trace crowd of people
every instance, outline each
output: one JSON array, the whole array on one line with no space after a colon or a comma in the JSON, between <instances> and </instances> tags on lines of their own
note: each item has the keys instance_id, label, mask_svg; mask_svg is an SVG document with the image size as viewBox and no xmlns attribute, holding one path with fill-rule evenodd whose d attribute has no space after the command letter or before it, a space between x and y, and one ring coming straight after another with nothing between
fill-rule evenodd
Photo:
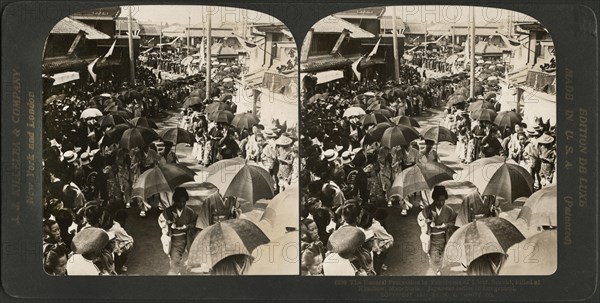
<instances>
[{"instance_id":1,"label":"crowd of people","mask_svg":"<svg viewBox=\"0 0 600 303\"><path fill-rule=\"evenodd\" d=\"M237 111L231 97L237 93L232 80L240 78L240 68L234 68L236 63L222 64L214 62L211 98L206 98L204 73L163 79L160 73L146 64L136 67L136 83L114 83L109 79L93 83L57 86L45 91L43 140L43 173L44 205L43 238L44 264L46 272L53 275L114 275L127 273L127 257L134 247L134 239L126 232L128 209L137 206L141 218L153 207L161 211L160 227L167 230L172 243L166 251L171 263L169 274L185 273L181 258L188 243L179 241L182 234L193 237L199 231L196 227L197 214L191 213L184 203L190 198L184 187L145 198L133 195L132 188L144 172L162 164L180 163L174 149L178 142L157 136L156 140L129 148L121 144L126 129L140 128L157 133L161 130L151 118L161 119L179 115L175 109L183 107L180 118L180 127L194 138L193 147L187 157L207 166L224 159L241 158L253 161L269 172L273 180L275 194L285 189L298 179L297 152L295 130L275 121L262 121L250 113L239 113L253 116L244 124L230 120ZM239 217L240 207L236 198L233 204L228 197L223 197L223 204L230 203L232 207L225 210L227 219ZM226 118L212 117L208 111L212 106ZM191 98L199 98L198 102L185 102Z\"/></svg>"},{"instance_id":2,"label":"crowd of people","mask_svg":"<svg viewBox=\"0 0 600 303\"><path fill-rule=\"evenodd\" d=\"M300 142L302 151L301 164L302 270L304 275L381 275L387 268L385 262L396 235L391 235L386 228L386 217L396 206L404 217L412 207L420 208L418 222L427 245L423 247L429 258L432 273L440 275L444 250L448 239L455 230L456 211L444 204L449 195L445 187L438 185L428 191L397 195L393 194L391 187L404 170L420 164L442 161L436 151L438 142L420 136L391 146L380 141L375 135L380 127L385 129L407 121L410 128L412 118L418 118L423 110L444 107L446 123L440 117L440 125L445 125L457 137L456 152L463 166L485 157L503 156L514 161L526 169L535 178L534 191L553 184L556 164L555 128L539 117L534 126L518 122L506 124L476 115L473 104L479 102L495 113L499 111L501 106L492 90L496 86L486 79L477 82L475 98L468 98L469 77L465 72L433 79L424 77L414 66L402 65L400 83L377 83L365 79L361 82L341 82L322 84L318 86L305 85L302 128ZM498 216L500 211L495 197L483 196L488 209L481 210L484 217ZM370 119L381 112L388 111L387 118ZM353 109L357 114L349 114Z\"/></svg>"}]
</instances>

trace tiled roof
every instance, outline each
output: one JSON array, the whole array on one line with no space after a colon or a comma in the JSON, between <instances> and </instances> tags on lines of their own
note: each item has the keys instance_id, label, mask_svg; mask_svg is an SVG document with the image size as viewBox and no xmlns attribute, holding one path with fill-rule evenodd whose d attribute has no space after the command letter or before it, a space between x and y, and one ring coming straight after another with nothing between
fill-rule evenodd
<instances>
[{"instance_id":1,"label":"tiled roof","mask_svg":"<svg viewBox=\"0 0 600 303\"><path fill-rule=\"evenodd\" d=\"M139 35L146 36L160 36L160 27L154 24L145 23L147 24L139 23L138 24L140 28L140 32Z\"/></svg>"},{"instance_id":2,"label":"tiled roof","mask_svg":"<svg viewBox=\"0 0 600 303\"><path fill-rule=\"evenodd\" d=\"M374 35L367 31L349 22L334 16L329 16L322 19L314 25L313 24L314 33L341 33L346 28L350 33L350 37L355 39L370 38L376 37Z\"/></svg>"},{"instance_id":3,"label":"tiled roof","mask_svg":"<svg viewBox=\"0 0 600 303\"><path fill-rule=\"evenodd\" d=\"M475 53L478 54L500 54L502 53L502 49L496 45L490 44L486 42L480 42L475 45Z\"/></svg>"},{"instance_id":4,"label":"tiled roof","mask_svg":"<svg viewBox=\"0 0 600 303\"><path fill-rule=\"evenodd\" d=\"M128 29L128 19L123 17L120 17L115 20L115 27L116 31L127 31ZM132 31L139 31L140 29L138 22L134 19L133 18L131 23Z\"/></svg>"},{"instance_id":5,"label":"tiled roof","mask_svg":"<svg viewBox=\"0 0 600 303\"><path fill-rule=\"evenodd\" d=\"M85 38L89 40L93 40L110 39L110 36L88 25L74 19L68 17L59 21L52 29L50 33L53 34L77 34L81 30L85 32L86 34Z\"/></svg>"}]
</instances>

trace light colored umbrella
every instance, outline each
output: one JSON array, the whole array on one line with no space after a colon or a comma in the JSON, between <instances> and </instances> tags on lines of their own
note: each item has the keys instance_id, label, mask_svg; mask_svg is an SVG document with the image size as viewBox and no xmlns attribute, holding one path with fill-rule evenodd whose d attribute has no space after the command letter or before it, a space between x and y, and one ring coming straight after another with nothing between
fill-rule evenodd
<instances>
[{"instance_id":1,"label":"light colored umbrella","mask_svg":"<svg viewBox=\"0 0 600 303\"><path fill-rule=\"evenodd\" d=\"M355 106L349 108L344 111L343 116L344 117L361 116L366 114L366 112L360 107Z\"/></svg>"},{"instance_id":2,"label":"light colored umbrella","mask_svg":"<svg viewBox=\"0 0 600 303\"><path fill-rule=\"evenodd\" d=\"M81 119L85 119L99 117L103 116L103 114L99 109L93 108L88 108L83 111L82 112L80 116Z\"/></svg>"},{"instance_id":3,"label":"light colored umbrella","mask_svg":"<svg viewBox=\"0 0 600 303\"><path fill-rule=\"evenodd\" d=\"M251 256L253 251L259 246L269 243L267 236L261 231L259 227L249 220L243 219L232 219L219 222L204 229L198 234L190 246L188 258L188 267L200 267L213 268L215 264L227 257L240 254Z\"/></svg>"},{"instance_id":4,"label":"light colored umbrella","mask_svg":"<svg viewBox=\"0 0 600 303\"><path fill-rule=\"evenodd\" d=\"M242 198L253 203L261 199L269 199L273 198L274 182L269 173L263 168L256 165L249 161L238 158L233 159L222 160L212 165L207 169L209 173L205 182L209 182L215 185L219 190L222 196L232 196Z\"/></svg>"},{"instance_id":5,"label":"light colored umbrella","mask_svg":"<svg viewBox=\"0 0 600 303\"><path fill-rule=\"evenodd\" d=\"M147 170L138 177L137 181L133 184L132 191L132 196L135 197L147 198L158 193L173 191L178 186L184 183L194 181L194 177L196 173L187 167L181 164L168 163L162 164L160 163L152 168Z\"/></svg>"},{"instance_id":6,"label":"light colored umbrella","mask_svg":"<svg viewBox=\"0 0 600 303\"><path fill-rule=\"evenodd\" d=\"M512 223L505 219L497 217L483 218L485 219L476 220L461 227L452 234L445 248L444 259L445 264L455 262L459 262L467 266L474 260L483 255L491 253L499 253L506 254L509 248L513 245L520 242L526 238L523 235Z\"/></svg>"},{"instance_id":7,"label":"light colored umbrella","mask_svg":"<svg viewBox=\"0 0 600 303\"><path fill-rule=\"evenodd\" d=\"M525 202L517 218L523 219L527 222L529 227L537 227L548 226L557 227L557 185L551 185L541 189L532 194Z\"/></svg>"},{"instance_id":8,"label":"light colored umbrella","mask_svg":"<svg viewBox=\"0 0 600 303\"><path fill-rule=\"evenodd\" d=\"M444 181L452 180L455 173L455 171L444 164L437 162L427 162L425 163L419 163L402 171L401 173L396 176L388 194L389 196L398 195L405 198L408 195L419 191L432 189L436 185Z\"/></svg>"},{"instance_id":9,"label":"light colored umbrella","mask_svg":"<svg viewBox=\"0 0 600 303\"><path fill-rule=\"evenodd\" d=\"M495 157L482 158L470 163L461 173L458 178L458 181L468 181L474 184L483 195L493 195L500 196L511 202L520 197L527 197L531 195L533 191L533 179L529 172L511 160L507 160L501 156L493 156Z\"/></svg>"},{"instance_id":10,"label":"light colored umbrella","mask_svg":"<svg viewBox=\"0 0 600 303\"><path fill-rule=\"evenodd\" d=\"M557 268L558 250L558 239L556 230L547 230L526 239L514 245L507 250L507 259L499 271L499 275L508 276L517 276L521 275L534 276L541 275L546 276L554 274Z\"/></svg>"},{"instance_id":11,"label":"light colored umbrella","mask_svg":"<svg viewBox=\"0 0 600 303\"><path fill-rule=\"evenodd\" d=\"M299 230L299 225L298 220L299 216L298 203L299 191L297 186L289 188L275 196L274 198L269 201L262 216L259 221L259 225L264 226L266 231L264 232L268 235L270 239L275 239L283 236L291 230Z\"/></svg>"},{"instance_id":12,"label":"light colored umbrella","mask_svg":"<svg viewBox=\"0 0 600 303\"><path fill-rule=\"evenodd\" d=\"M286 232L282 237L273 240L267 244L258 246L252 253L255 258L247 274L248 275L298 275L300 262L299 239L299 231Z\"/></svg>"}]
</instances>

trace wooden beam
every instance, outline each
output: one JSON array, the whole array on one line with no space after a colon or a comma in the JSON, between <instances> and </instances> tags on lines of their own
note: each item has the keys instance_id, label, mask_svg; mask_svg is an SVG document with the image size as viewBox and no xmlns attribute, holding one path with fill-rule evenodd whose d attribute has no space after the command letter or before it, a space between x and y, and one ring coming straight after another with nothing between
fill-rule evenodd
<instances>
[{"instance_id":1,"label":"wooden beam","mask_svg":"<svg viewBox=\"0 0 600 303\"><path fill-rule=\"evenodd\" d=\"M67 53L67 56L70 56L74 51L82 37L84 37L85 33L84 31L80 30L79 31L73 42L70 47Z\"/></svg>"},{"instance_id":2,"label":"wooden beam","mask_svg":"<svg viewBox=\"0 0 600 303\"><path fill-rule=\"evenodd\" d=\"M330 54L333 55L337 53L340 46L344 39L349 35L349 31L346 29L344 29L340 35Z\"/></svg>"},{"instance_id":3,"label":"wooden beam","mask_svg":"<svg viewBox=\"0 0 600 303\"><path fill-rule=\"evenodd\" d=\"M308 56L310 49L312 41L314 31L315 30L311 28L305 37L302 46L301 53L300 62L307 62L308 60Z\"/></svg>"}]
</instances>

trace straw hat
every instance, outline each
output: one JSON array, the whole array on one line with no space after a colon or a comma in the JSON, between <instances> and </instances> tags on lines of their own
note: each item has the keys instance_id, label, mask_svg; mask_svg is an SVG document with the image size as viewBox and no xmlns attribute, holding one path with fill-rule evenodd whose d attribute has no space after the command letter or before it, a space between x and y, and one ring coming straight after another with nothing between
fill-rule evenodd
<instances>
[{"instance_id":1,"label":"straw hat","mask_svg":"<svg viewBox=\"0 0 600 303\"><path fill-rule=\"evenodd\" d=\"M107 233L102 229L93 227L89 227L82 230L73 237L72 243L73 251L78 254L83 254L90 253L99 252L107 245L109 241L109 237Z\"/></svg>"},{"instance_id":2,"label":"straw hat","mask_svg":"<svg viewBox=\"0 0 600 303\"><path fill-rule=\"evenodd\" d=\"M90 163L92 159L90 158L92 158L90 154L86 152L84 152L81 156L81 163L82 165L86 165Z\"/></svg>"},{"instance_id":3,"label":"straw hat","mask_svg":"<svg viewBox=\"0 0 600 303\"><path fill-rule=\"evenodd\" d=\"M63 156L63 159L68 162L72 163L73 162L77 159L78 156L74 151L70 150L66 152L65 152Z\"/></svg>"},{"instance_id":4,"label":"straw hat","mask_svg":"<svg viewBox=\"0 0 600 303\"><path fill-rule=\"evenodd\" d=\"M334 161L338 156L338 152L332 149L328 149L323 153L323 157L325 161L326 160L330 162Z\"/></svg>"},{"instance_id":5,"label":"straw hat","mask_svg":"<svg viewBox=\"0 0 600 303\"><path fill-rule=\"evenodd\" d=\"M289 145L293 143L293 140L290 138L284 135L283 135L279 137L275 142L276 145L280 145L284 146Z\"/></svg>"},{"instance_id":6,"label":"straw hat","mask_svg":"<svg viewBox=\"0 0 600 303\"><path fill-rule=\"evenodd\" d=\"M270 129L266 129L263 131L263 135L269 138L275 138L278 136Z\"/></svg>"},{"instance_id":7,"label":"straw hat","mask_svg":"<svg viewBox=\"0 0 600 303\"><path fill-rule=\"evenodd\" d=\"M351 152L349 151L344 151L342 154L341 159L342 157L342 164L346 165L347 164L351 163L353 156Z\"/></svg>"},{"instance_id":8,"label":"straw hat","mask_svg":"<svg viewBox=\"0 0 600 303\"><path fill-rule=\"evenodd\" d=\"M555 139L553 137L546 134L544 134L537 139L538 143L543 144L549 144L553 143Z\"/></svg>"},{"instance_id":9,"label":"straw hat","mask_svg":"<svg viewBox=\"0 0 600 303\"><path fill-rule=\"evenodd\" d=\"M366 238L365 233L358 228L353 226L342 226L337 230L333 232L329 238L327 245L328 250L334 253L342 254L347 253L352 253L364 243Z\"/></svg>"},{"instance_id":10,"label":"straw hat","mask_svg":"<svg viewBox=\"0 0 600 303\"><path fill-rule=\"evenodd\" d=\"M526 130L527 135L532 136L538 135L540 133L532 126L528 126Z\"/></svg>"}]
</instances>

